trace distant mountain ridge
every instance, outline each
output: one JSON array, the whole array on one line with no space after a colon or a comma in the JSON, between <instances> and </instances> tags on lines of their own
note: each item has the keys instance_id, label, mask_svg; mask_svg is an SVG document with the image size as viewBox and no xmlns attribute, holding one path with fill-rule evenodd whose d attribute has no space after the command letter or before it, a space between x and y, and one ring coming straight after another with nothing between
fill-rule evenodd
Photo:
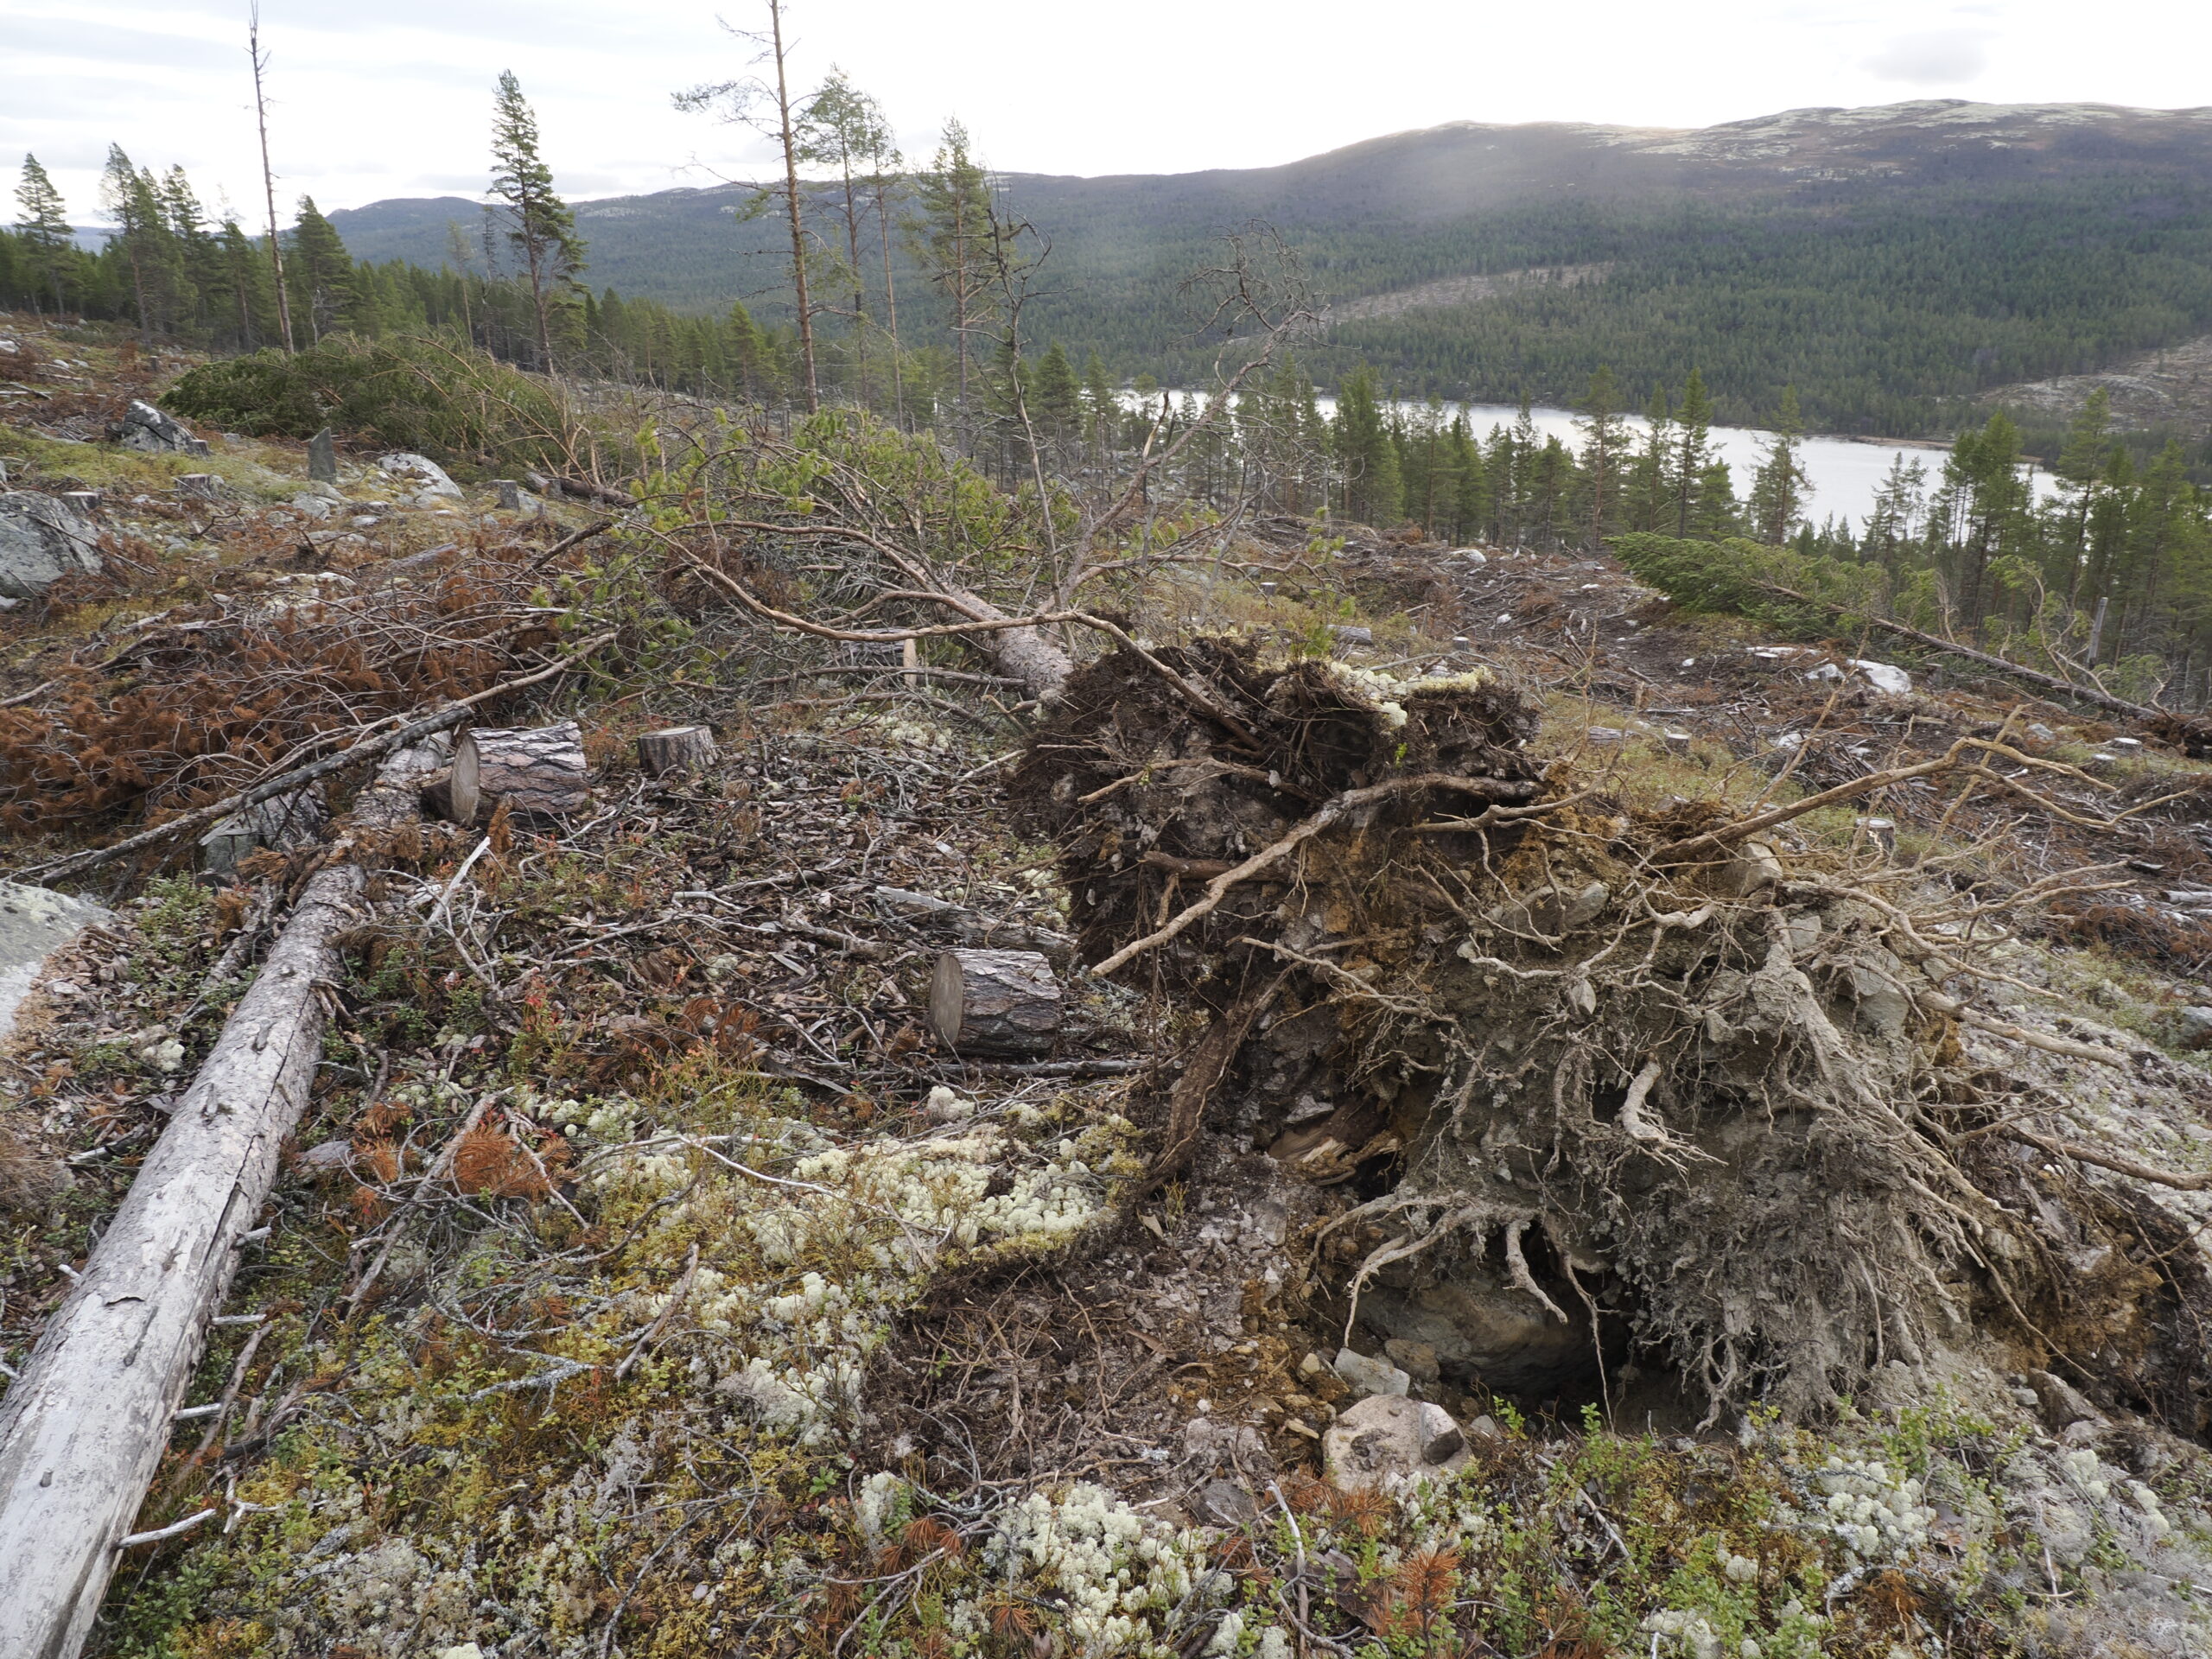
<instances>
[{"instance_id":1,"label":"distant mountain ridge","mask_svg":"<svg viewBox=\"0 0 2212 1659\"><path fill-rule=\"evenodd\" d=\"M1408 385L1457 396L1571 396L1597 361L1611 361L1638 392L1700 362L1742 416L1795 378L1831 424L1898 428L2001 383L2094 371L2134 353L2212 331L2212 107L2160 111L2092 104L2002 105L1925 99L1868 108L1801 109L1691 130L1553 122L1503 126L1466 122L1391 134L1274 168L1081 177L1013 172L998 175L1010 205L1053 238L1052 296L1038 308L1039 327L1126 370L1192 371L1201 362L1173 290L1223 231L1256 219L1274 224L1300 251L1318 293L1338 305L1339 323L1317 364L1371 359ZM783 315L773 226L735 219L750 187L734 183L577 203L594 283L696 313L742 299L767 321ZM357 257L441 264L453 219L476 239L480 205L448 198L386 200L329 215ZM1517 275L1572 267L1583 279L1546 283ZM925 308L918 272L900 304ZM1876 338L1853 345L1831 337L1872 329Z\"/></svg>"}]
</instances>

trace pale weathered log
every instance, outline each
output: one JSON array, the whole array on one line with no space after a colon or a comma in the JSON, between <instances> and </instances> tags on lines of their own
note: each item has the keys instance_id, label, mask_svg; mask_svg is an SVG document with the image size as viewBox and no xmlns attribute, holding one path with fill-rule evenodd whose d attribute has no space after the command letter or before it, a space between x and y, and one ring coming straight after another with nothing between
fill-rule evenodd
<instances>
[{"instance_id":1,"label":"pale weathered log","mask_svg":"<svg viewBox=\"0 0 2212 1659\"><path fill-rule=\"evenodd\" d=\"M1049 1052L1061 1020L1062 991L1046 957L1035 951L957 949L943 951L938 958L929 999L929 1019L938 1038L956 1052L1035 1056Z\"/></svg>"},{"instance_id":2,"label":"pale weathered log","mask_svg":"<svg viewBox=\"0 0 2212 1659\"><path fill-rule=\"evenodd\" d=\"M340 850L308 884L290 919L142 1168L70 1294L54 1314L0 1408L0 1652L13 1659L75 1659L92 1626L122 1544L156 1469L207 1332L276 1174L279 1149L308 1099L320 1052L325 1004L316 988L338 976L335 937L355 920L363 874ZM355 805L355 826L385 830L412 815L421 775L443 759L435 747L396 753Z\"/></svg>"},{"instance_id":3,"label":"pale weathered log","mask_svg":"<svg viewBox=\"0 0 2212 1659\"><path fill-rule=\"evenodd\" d=\"M456 747L450 783L454 819L471 824L505 801L516 814L556 819L584 808L589 802L588 767L577 724L572 721L537 728L474 728L464 734Z\"/></svg>"},{"instance_id":4,"label":"pale weathered log","mask_svg":"<svg viewBox=\"0 0 2212 1659\"><path fill-rule=\"evenodd\" d=\"M711 728L701 724L672 728L641 734L636 741L640 769L652 779L673 772L696 771L712 764L719 753Z\"/></svg>"}]
</instances>

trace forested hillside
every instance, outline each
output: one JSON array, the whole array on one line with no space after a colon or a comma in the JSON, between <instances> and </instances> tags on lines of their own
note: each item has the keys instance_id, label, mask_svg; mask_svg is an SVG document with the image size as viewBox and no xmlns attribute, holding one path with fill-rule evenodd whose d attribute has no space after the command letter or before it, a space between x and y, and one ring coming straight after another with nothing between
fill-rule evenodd
<instances>
[{"instance_id":1,"label":"forested hillside","mask_svg":"<svg viewBox=\"0 0 2212 1659\"><path fill-rule=\"evenodd\" d=\"M1322 301L1387 294L1452 276L1603 263L1605 280L1566 288L1532 283L1471 304L1422 306L1337 327L1311 363L1325 385L1366 360L1408 395L1569 404L1603 363L1642 396L1700 366L1725 421L1764 422L1791 384L1821 429L1909 434L1942 429L1975 393L2012 382L2082 372L2212 327L2212 114L2053 106L2024 111L1935 102L1868 111L1805 111L1689 134L1559 125L1498 128L1468 124L1394 137L1277 168L1084 179L1012 173L995 175L1006 206L1052 239L1051 268L1031 324L1079 357L1095 348L1114 374L1195 382L1211 359L1178 288L1223 230L1257 218L1281 229ZM766 322L789 316L772 219L736 219L751 190L733 185L579 205L598 283L698 315L741 298ZM333 217L358 252L437 266L459 227L473 241L480 207L450 198L381 203ZM924 317L938 297L909 247L893 238L903 303Z\"/></svg>"}]
</instances>

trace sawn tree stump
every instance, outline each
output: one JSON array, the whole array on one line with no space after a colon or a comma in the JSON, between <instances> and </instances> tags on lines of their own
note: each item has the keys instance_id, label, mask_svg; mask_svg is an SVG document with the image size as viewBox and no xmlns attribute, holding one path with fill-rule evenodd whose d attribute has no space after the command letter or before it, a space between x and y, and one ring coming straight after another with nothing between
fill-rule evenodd
<instances>
[{"instance_id":1,"label":"sawn tree stump","mask_svg":"<svg viewBox=\"0 0 2212 1659\"><path fill-rule=\"evenodd\" d=\"M473 824L504 799L516 814L557 819L589 804L588 768L576 722L566 721L540 728L475 728L464 734L456 747L449 785L454 820Z\"/></svg>"},{"instance_id":2,"label":"sawn tree stump","mask_svg":"<svg viewBox=\"0 0 2212 1659\"><path fill-rule=\"evenodd\" d=\"M1035 1057L1049 1052L1062 1017L1062 991L1045 956L1033 951L953 948L938 957L929 998L929 1020L938 1038L956 1052Z\"/></svg>"},{"instance_id":3,"label":"sawn tree stump","mask_svg":"<svg viewBox=\"0 0 2212 1659\"><path fill-rule=\"evenodd\" d=\"M640 734L636 742L640 769L648 778L658 778L671 772L697 771L711 764L719 752L711 728L702 724L672 728Z\"/></svg>"}]
</instances>

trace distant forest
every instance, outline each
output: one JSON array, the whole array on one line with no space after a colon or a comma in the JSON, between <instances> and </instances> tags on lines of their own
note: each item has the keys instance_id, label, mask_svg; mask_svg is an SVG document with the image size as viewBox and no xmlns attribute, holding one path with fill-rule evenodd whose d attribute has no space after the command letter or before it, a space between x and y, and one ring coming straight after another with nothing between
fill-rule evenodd
<instances>
[{"instance_id":1,"label":"distant forest","mask_svg":"<svg viewBox=\"0 0 2212 1659\"><path fill-rule=\"evenodd\" d=\"M1203 385L1218 344L1195 328L1186 278L1218 257L1224 207L1268 207L1317 302L1397 291L1451 276L1605 264L1602 282L1517 286L1488 299L1336 323L1300 353L1317 384L1332 389L1363 364L1406 398L1572 404L1603 365L1635 404L1699 368L1722 423L1768 425L1789 385L1815 430L1944 435L1968 419L1975 395L2012 382L2085 372L2212 329L2212 184L2115 173L2010 184L1843 185L1808 196L1524 200L1473 214L1422 219L1394 205L1363 213L1344 185L1268 197L1166 180L1092 181L988 174L959 136L921 168L893 155L836 156L855 184L802 190L817 278L813 326L823 386L854 397L868 364L885 384L894 354L924 407L981 341L977 319L958 320L942 217L957 197L988 221L1034 227L1019 257L1050 255L1028 278L1020 346L1033 359L1056 340L1073 362L1094 356L1116 384ZM700 391L728 391L773 400L789 383L794 317L778 219L742 190L675 192L575 209L576 258L556 297L572 362ZM137 170L119 152L111 160L107 210L123 228L98 255L56 241L31 208L0 239L0 302L118 319L216 350L247 349L277 339L264 245L234 225L210 225L182 173ZM531 361L510 238L471 203L396 203L327 218L303 198L288 241L301 334L458 327L490 349ZM340 226L402 256L356 260ZM619 271L623 291L591 279Z\"/></svg>"}]
</instances>

